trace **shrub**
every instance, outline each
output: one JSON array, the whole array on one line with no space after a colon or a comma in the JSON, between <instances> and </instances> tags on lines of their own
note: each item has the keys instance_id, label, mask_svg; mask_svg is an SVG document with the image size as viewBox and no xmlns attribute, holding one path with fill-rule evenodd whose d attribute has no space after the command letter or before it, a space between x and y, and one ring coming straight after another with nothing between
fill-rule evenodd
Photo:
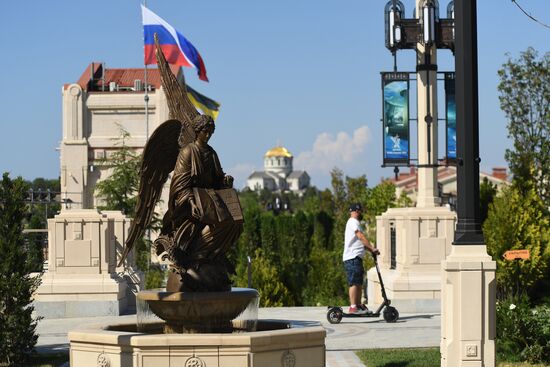
<instances>
[{"instance_id":1,"label":"shrub","mask_svg":"<svg viewBox=\"0 0 550 367\"><path fill-rule=\"evenodd\" d=\"M516 187L508 187L503 190L490 206L489 215L483 226L483 230L488 252L497 263L497 285L500 299L509 296L518 296L521 292L533 297L549 272L550 252L550 225L549 218L545 213L541 199L537 195L533 188L523 195ZM516 250L519 249L528 249L531 257L527 260L508 261L503 258L503 254L508 250Z\"/></svg>"},{"instance_id":2,"label":"shrub","mask_svg":"<svg viewBox=\"0 0 550 367\"><path fill-rule=\"evenodd\" d=\"M522 297L511 298L498 302L496 307L497 317L497 352L501 358L510 361L526 361L530 363L550 363L550 307L546 305L531 308L527 296L520 296Z\"/></svg>"},{"instance_id":3,"label":"shrub","mask_svg":"<svg viewBox=\"0 0 550 367\"><path fill-rule=\"evenodd\" d=\"M328 250L317 245L313 245L309 259L308 270L306 285L304 292L305 305L338 305L347 304L347 291L348 287L346 282L345 273L342 262L342 255L340 250Z\"/></svg>"},{"instance_id":4,"label":"shrub","mask_svg":"<svg viewBox=\"0 0 550 367\"><path fill-rule=\"evenodd\" d=\"M31 277L30 274L33 270L33 266L29 259L28 253L23 245L24 241L22 233L26 207L24 203L24 196L27 188L23 181L20 177L12 181L6 172L0 183L0 334L0 366L24 366L38 339L35 333L37 320L32 317L33 308L32 303L32 296L40 282L40 277Z\"/></svg>"},{"instance_id":5,"label":"shrub","mask_svg":"<svg viewBox=\"0 0 550 367\"><path fill-rule=\"evenodd\" d=\"M256 289L260 295L260 307L270 307L293 306L291 294L286 286L282 283L280 274L269 258L265 254L262 249L256 249L252 258L252 287ZM242 263L237 266L237 272L232 279L236 286L247 287L247 278L246 265Z\"/></svg>"},{"instance_id":6,"label":"shrub","mask_svg":"<svg viewBox=\"0 0 550 367\"><path fill-rule=\"evenodd\" d=\"M161 288L165 286L166 273L160 266L156 265L151 265L148 270L145 271L145 289L152 289Z\"/></svg>"}]
</instances>

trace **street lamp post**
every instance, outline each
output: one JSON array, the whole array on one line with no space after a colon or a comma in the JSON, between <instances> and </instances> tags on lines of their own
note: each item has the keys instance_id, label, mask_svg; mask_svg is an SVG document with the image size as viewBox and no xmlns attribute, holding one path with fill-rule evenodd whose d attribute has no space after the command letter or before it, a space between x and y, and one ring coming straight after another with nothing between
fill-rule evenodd
<instances>
[{"instance_id":1,"label":"street lamp post","mask_svg":"<svg viewBox=\"0 0 550 367\"><path fill-rule=\"evenodd\" d=\"M417 207L426 208L438 207L440 203L437 187L437 68L436 62L437 49L449 49L454 51L453 24L452 18L439 19L439 5L437 0L416 0L415 14L419 17L406 18L404 6L401 1L389 0L385 7L385 44L394 57L394 72L397 72L396 59L396 51L404 49L417 50L418 110L418 192Z\"/></svg>"},{"instance_id":2,"label":"street lamp post","mask_svg":"<svg viewBox=\"0 0 550 367\"><path fill-rule=\"evenodd\" d=\"M385 283L386 289L392 292L392 304L404 312L440 312L441 278L440 263L451 251L457 214L448 207L440 205L441 201L437 182L438 164L438 88L437 53L440 49L455 50L452 29L453 19L439 18L439 4L437 0L415 0L415 9L411 18L406 17L403 2L396 0L389 0L385 7L385 45L394 57L394 71L382 73L383 111L384 165L393 166L397 181L398 171L396 166L410 166L410 158L409 99L410 72L398 72L395 63L396 51L410 50L416 53L416 81L417 149L416 170L418 193L415 208L390 208L377 218L377 244L382 254L379 264L382 272L388 271L389 278ZM376 272L368 272L369 301L376 302L378 285Z\"/></svg>"},{"instance_id":3,"label":"street lamp post","mask_svg":"<svg viewBox=\"0 0 550 367\"><path fill-rule=\"evenodd\" d=\"M478 100L477 36L476 13L476 0L461 0L456 3L455 41L456 47L455 56L456 82L457 156L457 210L458 218L454 245L482 245L484 241L481 226L479 204L479 138L478 127L479 123Z\"/></svg>"},{"instance_id":4,"label":"street lamp post","mask_svg":"<svg viewBox=\"0 0 550 367\"><path fill-rule=\"evenodd\" d=\"M456 87L457 209L458 219L451 253L442 264L443 276L442 283L441 366L445 367L474 365L490 367L495 366L496 313L495 309L496 287L495 276L496 264L487 253L482 233L479 206L479 137L478 130L479 120L477 51L476 0L457 0L453 8L447 11L454 16Z\"/></svg>"},{"instance_id":5,"label":"street lamp post","mask_svg":"<svg viewBox=\"0 0 550 367\"><path fill-rule=\"evenodd\" d=\"M457 187L457 221L450 253L442 262L441 285L441 366L481 366L490 367L495 365L495 340L496 334L495 305L496 287L495 278L496 264L487 253L482 233L479 206L479 137L478 130L479 120L477 51L476 0L456 0L447 6L447 19L438 19L438 0L416 0L416 16L411 19L405 19L403 3L391 0L386 4L386 46L393 54L400 49L415 49L418 55L417 72L419 98L418 109L418 168L419 212L427 212L428 207L434 206L435 186L431 185L434 180L433 171L437 165L437 147L433 139L437 120L435 84L436 49L449 49L455 53L456 81L456 141ZM408 238L409 242L414 242L415 238ZM415 275L409 274L409 281Z\"/></svg>"}]
</instances>

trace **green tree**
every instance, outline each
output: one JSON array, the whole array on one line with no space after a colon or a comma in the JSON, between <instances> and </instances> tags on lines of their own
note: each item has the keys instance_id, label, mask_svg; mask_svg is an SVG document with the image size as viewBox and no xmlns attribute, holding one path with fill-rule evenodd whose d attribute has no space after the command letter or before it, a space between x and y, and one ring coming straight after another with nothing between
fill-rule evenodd
<instances>
[{"instance_id":1,"label":"green tree","mask_svg":"<svg viewBox=\"0 0 550 367\"><path fill-rule=\"evenodd\" d=\"M508 149L505 155L514 176L515 183L522 192L529 190L529 181L536 182L536 188L538 195L542 198L546 208L550 207L550 146L550 51L539 59L537 51L529 47L517 60L509 59L498 72L501 81L498 86L500 105L508 120L507 128L509 136L513 141L513 149Z\"/></svg>"},{"instance_id":2,"label":"green tree","mask_svg":"<svg viewBox=\"0 0 550 367\"><path fill-rule=\"evenodd\" d=\"M240 204L243 211L243 214L247 209L252 208L261 208L260 203L258 199L258 193L254 191L248 190L250 189L246 189L242 191L238 192Z\"/></svg>"},{"instance_id":3,"label":"green tree","mask_svg":"<svg viewBox=\"0 0 550 367\"><path fill-rule=\"evenodd\" d=\"M397 206L395 191L395 185L389 181L385 181L368 190L365 218L368 225L367 230L368 237L370 241L374 241L376 236L376 216L380 215L388 210L388 208L395 207Z\"/></svg>"},{"instance_id":4,"label":"green tree","mask_svg":"<svg viewBox=\"0 0 550 367\"><path fill-rule=\"evenodd\" d=\"M265 255L262 249L258 248L251 257L252 281L252 287L259 291L260 297L260 307L277 307L290 305L292 301L290 293L282 281L278 268L274 265L269 257ZM246 271L238 271L234 280L237 286L247 287L247 275Z\"/></svg>"},{"instance_id":5,"label":"green tree","mask_svg":"<svg viewBox=\"0 0 550 367\"><path fill-rule=\"evenodd\" d=\"M316 306L325 305L339 305L347 303L347 298L348 288L344 270L342 263L342 248L332 249L328 249L315 242L311 250L308 261L308 269L306 286L304 290L304 304Z\"/></svg>"},{"instance_id":6,"label":"green tree","mask_svg":"<svg viewBox=\"0 0 550 367\"><path fill-rule=\"evenodd\" d=\"M401 191L399 197L396 202L396 207L402 208L407 207L411 207L413 203L412 201L405 191Z\"/></svg>"},{"instance_id":7,"label":"green tree","mask_svg":"<svg viewBox=\"0 0 550 367\"><path fill-rule=\"evenodd\" d=\"M295 305L303 305L303 292L308 269L307 266L310 249L310 241L312 234L312 226L309 216L308 218L303 211L299 211L292 215L279 215L276 219L276 224L279 247L279 260L281 276L285 285L289 290Z\"/></svg>"},{"instance_id":8,"label":"green tree","mask_svg":"<svg viewBox=\"0 0 550 367\"><path fill-rule=\"evenodd\" d=\"M480 185L480 198L479 202L480 208L480 217L481 223L484 223L488 215L489 210L489 206L494 200L497 194L497 187L489 181L487 177L485 177Z\"/></svg>"},{"instance_id":9,"label":"green tree","mask_svg":"<svg viewBox=\"0 0 550 367\"><path fill-rule=\"evenodd\" d=\"M311 239L311 248L308 259L307 266L307 280L303 292L304 305L337 305L345 303L347 288L345 277L342 264L342 247L339 241L333 240L333 233L335 218L330 214L322 210L315 214L313 221L313 231Z\"/></svg>"},{"instance_id":10,"label":"green tree","mask_svg":"<svg viewBox=\"0 0 550 367\"><path fill-rule=\"evenodd\" d=\"M32 297L40 282L40 277L31 276L30 273L34 270L29 258L28 253L22 245L24 241L22 231L27 208L24 202L28 187L20 177L14 180L10 179L8 173L4 173L0 189L0 255L0 306L0 365L13 366L21 366L25 364L37 341L36 329L37 320L32 317L33 310Z\"/></svg>"},{"instance_id":11,"label":"green tree","mask_svg":"<svg viewBox=\"0 0 550 367\"><path fill-rule=\"evenodd\" d=\"M132 148L127 145L127 141L130 137L129 133L120 126L120 135L115 140L115 144L120 147L107 159L102 160L101 164L111 169L109 177L97 183L95 189L95 193L102 201L102 205L98 205L98 209L109 210L120 210L125 214L133 218L135 214L135 205L137 201L136 195L139 183L139 173L141 162L141 157Z\"/></svg>"},{"instance_id":12,"label":"green tree","mask_svg":"<svg viewBox=\"0 0 550 367\"><path fill-rule=\"evenodd\" d=\"M309 214L316 213L319 209L321 205L321 193L316 187L310 187L305 190L302 200L303 204L299 209L300 209Z\"/></svg>"},{"instance_id":13,"label":"green tree","mask_svg":"<svg viewBox=\"0 0 550 367\"><path fill-rule=\"evenodd\" d=\"M344 180L344 176L343 171L335 167L330 173L331 177L332 197L332 201L334 206L333 209L335 213L345 213L347 210L346 206L348 205L348 198L346 190L346 186Z\"/></svg>"},{"instance_id":14,"label":"green tree","mask_svg":"<svg viewBox=\"0 0 550 367\"><path fill-rule=\"evenodd\" d=\"M355 202L359 202L365 204L368 199L368 183L367 179L365 175L361 175L360 177L354 178L346 176L345 181L346 195L345 195L347 203L346 207L350 204Z\"/></svg>"},{"instance_id":15,"label":"green tree","mask_svg":"<svg viewBox=\"0 0 550 367\"><path fill-rule=\"evenodd\" d=\"M260 225L261 247L263 250L263 254L271 259L271 260L275 265L279 265L279 249L277 239L275 220L275 216L270 212L263 212L260 217Z\"/></svg>"},{"instance_id":16,"label":"green tree","mask_svg":"<svg viewBox=\"0 0 550 367\"><path fill-rule=\"evenodd\" d=\"M497 284L500 297L515 296L522 292L532 296L537 286L547 277L550 258L550 225L548 217L544 212L544 206L534 187L523 193L517 188L513 186L502 189L501 195L497 196L491 205L488 216L483 226L483 230L488 252L497 263ZM526 249L530 251L530 258L526 260L518 260L510 261L503 259L504 251Z\"/></svg>"},{"instance_id":17,"label":"green tree","mask_svg":"<svg viewBox=\"0 0 550 367\"><path fill-rule=\"evenodd\" d=\"M252 197L256 201L256 205L250 204L243 208L243 214L244 220L243 227L243 231L236 244L228 253L229 259L238 268L240 262L246 265L248 256L253 256L255 249L259 247L261 243L261 210L258 204L258 196L254 193L249 199L249 201Z\"/></svg>"},{"instance_id":18,"label":"green tree","mask_svg":"<svg viewBox=\"0 0 550 367\"><path fill-rule=\"evenodd\" d=\"M334 225L334 218L325 211L322 210L314 214L313 225L313 230L311 242L312 242L312 246L317 245L323 248L329 249L333 249L331 238L332 233Z\"/></svg>"}]
</instances>

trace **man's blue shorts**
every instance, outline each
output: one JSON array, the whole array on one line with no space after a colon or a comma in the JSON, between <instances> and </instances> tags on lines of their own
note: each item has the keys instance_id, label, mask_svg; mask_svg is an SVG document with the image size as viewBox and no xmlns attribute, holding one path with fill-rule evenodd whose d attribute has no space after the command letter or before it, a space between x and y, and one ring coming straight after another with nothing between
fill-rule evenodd
<instances>
[{"instance_id":1,"label":"man's blue shorts","mask_svg":"<svg viewBox=\"0 0 550 367\"><path fill-rule=\"evenodd\" d=\"M347 276L348 283L350 286L355 285L363 286L363 282L364 271L363 264L363 259L359 257L354 257L356 258L344 261L344 266Z\"/></svg>"}]
</instances>

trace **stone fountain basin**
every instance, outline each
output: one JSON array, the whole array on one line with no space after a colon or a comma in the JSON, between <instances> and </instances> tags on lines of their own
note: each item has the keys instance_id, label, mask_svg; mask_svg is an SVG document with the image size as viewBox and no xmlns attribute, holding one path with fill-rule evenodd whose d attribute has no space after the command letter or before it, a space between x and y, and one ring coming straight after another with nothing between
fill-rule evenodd
<instances>
[{"instance_id":1,"label":"stone fountain basin","mask_svg":"<svg viewBox=\"0 0 550 367\"><path fill-rule=\"evenodd\" d=\"M234 288L230 291L224 292L174 292L142 291L137 294L137 299L147 302L152 312L167 323L166 333L177 332L182 328L188 332L200 332L217 331L229 327L230 321L238 317L247 307L250 303L258 301L259 294L255 289L245 288Z\"/></svg>"},{"instance_id":2,"label":"stone fountain basin","mask_svg":"<svg viewBox=\"0 0 550 367\"><path fill-rule=\"evenodd\" d=\"M320 326L301 327L288 322L273 320L258 320L258 332L186 334L152 334L135 332L136 328L135 323L87 326L86 328L69 332L71 366L144 367L196 366L201 367L303 367L325 367L325 344L326 330Z\"/></svg>"}]
</instances>

